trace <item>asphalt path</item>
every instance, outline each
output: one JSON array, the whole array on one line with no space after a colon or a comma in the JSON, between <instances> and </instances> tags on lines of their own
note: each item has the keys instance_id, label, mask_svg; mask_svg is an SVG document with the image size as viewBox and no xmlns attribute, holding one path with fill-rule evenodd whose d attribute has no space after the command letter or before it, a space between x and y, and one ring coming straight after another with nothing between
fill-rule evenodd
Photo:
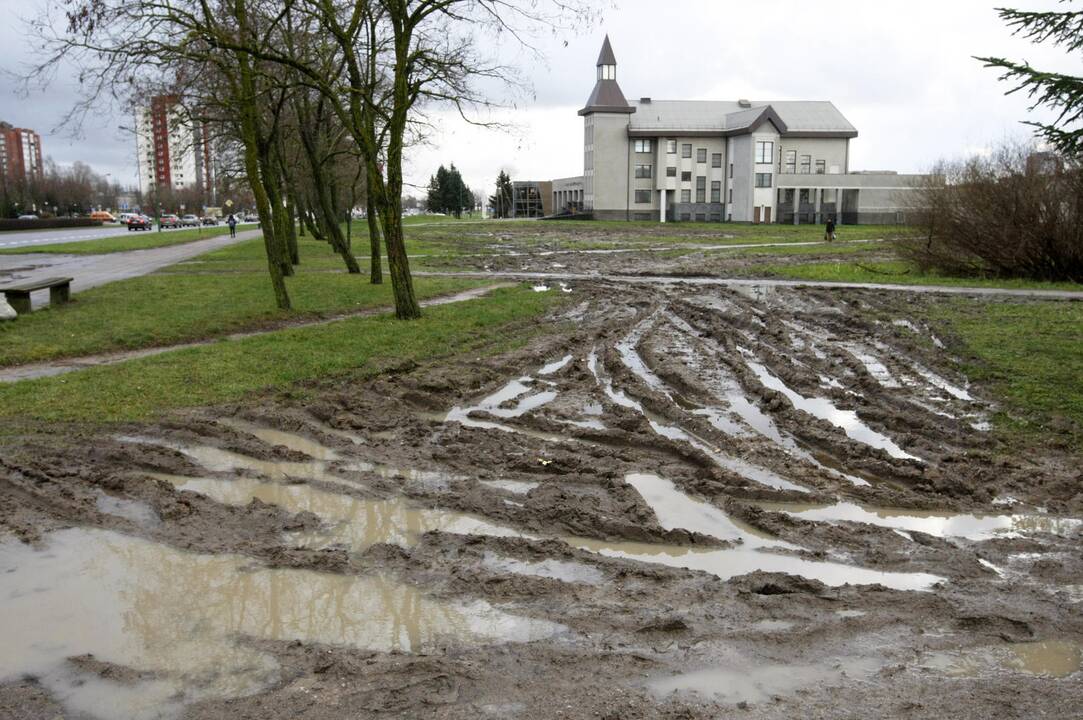
<instances>
[{"instance_id":1,"label":"asphalt path","mask_svg":"<svg viewBox=\"0 0 1083 720\"><path fill-rule=\"evenodd\" d=\"M37 230L25 230L0 233L0 249L27 247L42 245L86 241L118 236L125 236L146 231L129 231L125 225L106 225L99 227L71 228L66 229L60 228ZM242 225L253 225L256 223L247 223ZM174 232L171 230L166 230L162 232ZM156 229L149 232L157 232Z\"/></svg>"}]
</instances>

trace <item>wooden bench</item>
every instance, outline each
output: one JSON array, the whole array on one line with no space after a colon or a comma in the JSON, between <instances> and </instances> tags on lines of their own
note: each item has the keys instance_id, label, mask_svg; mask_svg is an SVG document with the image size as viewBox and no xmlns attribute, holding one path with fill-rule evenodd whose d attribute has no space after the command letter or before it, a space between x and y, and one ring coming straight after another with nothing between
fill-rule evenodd
<instances>
[{"instance_id":1,"label":"wooden bench","mask_svg":"<svg viewBox=\"0 0 1083 720\"><path fill-rule=\"evenodd\" d=\"M31 292L47 288L50 290L50 305L57 305L67 303L70 299L70 289L71 277L55 277L8 286L0 289L6 296L7 301L18 314L26 314L31 312Z\"/></svg>"}]
</instances>

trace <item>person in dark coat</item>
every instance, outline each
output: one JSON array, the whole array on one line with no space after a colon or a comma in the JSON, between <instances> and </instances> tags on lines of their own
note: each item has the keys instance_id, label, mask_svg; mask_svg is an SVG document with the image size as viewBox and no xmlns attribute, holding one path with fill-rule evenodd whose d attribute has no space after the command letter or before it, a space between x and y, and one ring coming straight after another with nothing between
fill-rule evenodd
<instances>
[{"instance_id":1,"label":"person in dark coat","mask_svg":"<svg viewBox=\"0 0 1083 720\"><path fill-rule=\"evenodd\" d=\"M834 241L836 238L836 227L834 218L833 216L828 218L825 230L825 241L830 242Z\"/></svg>"},{"instance_id":2,"label":"person in dark coat","mask_svg":"<svg viewBox=\"0 0 1083 720\"><path fill-rule=\"evenodd\" d=\"M231 238L236 238L236 229L237 221L234 215L230 214L227 221L230 230L230 234Z\"/></svg>"}]
</instances>

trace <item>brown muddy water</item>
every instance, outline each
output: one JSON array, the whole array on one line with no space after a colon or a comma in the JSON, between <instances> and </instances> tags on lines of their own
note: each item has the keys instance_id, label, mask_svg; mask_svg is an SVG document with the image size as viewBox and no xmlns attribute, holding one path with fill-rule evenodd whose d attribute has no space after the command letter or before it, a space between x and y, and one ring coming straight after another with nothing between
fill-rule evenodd
<instances>
[{"instance_id":1,"label":"brown muddy water","mask_svg":"<svg viewBox=\"0 0 1083 720\"><path fill-rule=\"evenodd\" d=\"M309 388L303 396L268 396L76 439L78 453L32 439L0 459L0 717L191 718L609 718L832 717L939 718L948 705L959 720L1073 716L1083 702L1080 667L1083 505L1076 459L1047 450L1023 455L1003 446L987 424L999 409L990 389L970 382L949 352L951 335L916 315L928 300L781 288L763 292L673 283L654 289L575 284L569 303L527 347L490 358L473 354L367 381Z\"/></svg>"}]
</instances>

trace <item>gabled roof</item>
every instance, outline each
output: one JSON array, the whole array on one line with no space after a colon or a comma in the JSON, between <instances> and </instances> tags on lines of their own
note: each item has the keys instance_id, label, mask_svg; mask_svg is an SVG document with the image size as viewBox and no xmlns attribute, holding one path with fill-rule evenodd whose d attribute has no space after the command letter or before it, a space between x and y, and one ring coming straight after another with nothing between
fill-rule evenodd
<instances>
[{"instance_id":1,"label":"gabled roof","mask_svg":"<svg viewBox=\"0 0 1083 720\"><path fill-rule=\"evenodd\" d=\"M608 35L606 35L597 61L596 66L609 65L616 65L616 59L609 40Z\"/></svg>"},{"instance_id":2,"label":"gabled roof","mask_svg":"<svg viewBox=\"0 0 1083 720\"><path fill-rule=\"evenodd\" d=\"M793 137L857 137L857 130L830 101L795 101L753 102L747 107L735 101L663 101L653 100L649 103L632 103L635 113L630 122L629 133L641 135L676 134L733 135L751 132L768 120L772 122L781 135Z\"/></svg>"}]
</instances>

